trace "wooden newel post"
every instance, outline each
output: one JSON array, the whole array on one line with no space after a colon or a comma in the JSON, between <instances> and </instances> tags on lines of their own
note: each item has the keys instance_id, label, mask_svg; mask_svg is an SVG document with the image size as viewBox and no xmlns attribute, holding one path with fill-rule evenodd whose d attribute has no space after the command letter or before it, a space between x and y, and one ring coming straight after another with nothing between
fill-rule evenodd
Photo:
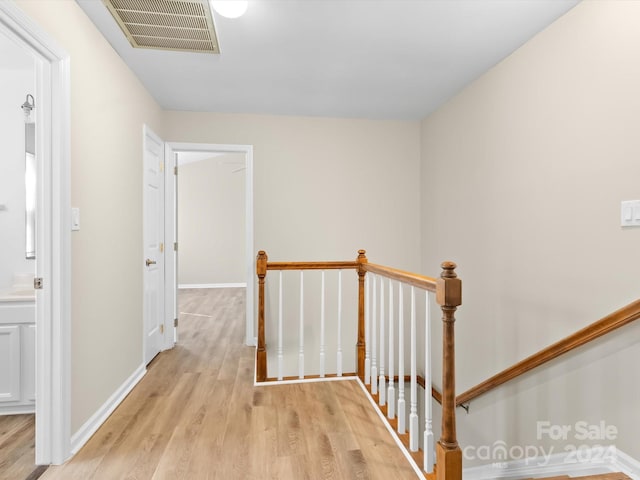
<instances>
[{"instance_id":1,"label":"wooden newel post","mask_svg":"<svg viewBox=\"0 0 640 480\"><path fill-rule=\"evenodd\" d=\"M259 283L258 290L258 334L257 345L256 368L256 377L257 381L262 382L266 381L267 375L267 362L265 336L265 279L267 271L267 267L268 257L265 251L260 250L256 259L256 271Z\"/></svg>"},{"instance_id":2,"label":"wooden newel post","mask_svg":"<svg viewBox=\"0 0 640 480\"><path fill-rule=\"evenodd\" d=\"M456 438L455 395L455 340L454 333L455 311L461 303L461 281L455 272L456 264L452 262L444 262L441 266L443 270L436 282L436 299L441 308L443 315L443 363L442 368L443 372L442 383L442 431L440 439L436 447L437 480L462 480L462 453Z\"/></svg>"},{"instance_id":3,"label":"wooden newel post","mask_svg":"<svg viewBox=\"0 0 640 480\"><path fill-rule=\"evenodd\" d=\"M356 351L357 363L357 374L361 381L364 382L365 362L365 284L365 280L366 272L363 266L368 262L365 250L359 250L357 259L358 267L357 273L358 275L358 326Z\"/></svg>"}]
</instances>

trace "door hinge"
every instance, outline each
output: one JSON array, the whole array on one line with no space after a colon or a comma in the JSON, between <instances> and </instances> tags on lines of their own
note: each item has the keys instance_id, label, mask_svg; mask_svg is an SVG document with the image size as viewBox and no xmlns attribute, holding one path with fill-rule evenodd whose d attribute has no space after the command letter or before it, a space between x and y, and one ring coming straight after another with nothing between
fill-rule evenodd
<instances>
[{"instance_id":1,"label":"door hinge","mask_svg":"<svg viewBox=\"0 0 640 480\"><path fill-rule=\"evenodd\" d=\"M40 277L36 277L38 278L34 278L34 283L33 281L34 289L38 290L43 289L43 279Z\"/></svg>"},{"instance_id":2,"label":"door hinge","mask_svg":"<svg viewBox=\"0 0 640 480\"><path fill-rule=\"evenodd\" d=\"M178 167L176 166L174 166L174 175L178 175Z\"/></svg>"},{"instance_id":3,"label":"door hinge","mask_svg":"<svg viewBox=\"0 0 640 480\"><path fill-rule=\"evenodd\" d=\"M178 242L174 242L174 251L178 251Z\"/></svg>"},{"instance_id":4,"label":"door hinge","mask_svg":"<svg viewBox=\"0 0 640 480\"><path fill-rule=\"evenodd\" d=\"M161 161L159 165L159 168L160 172L164 172L164 161Z\"/></svg>"},{"instance_id":5,"label":"door hinge","mask_svg":"<svg viewBox=\"0 0 640 480\"><path fill-rule=\"evenodd\" d=\"M164 324L161 324L159 328L160 329L160 333L163 334L164 334Z\"/></svg>"},{"instance_id":6,"label":"door hinge","mask_svg":"<svg viewBox=\"0 0 640 480\"><path fill-rule=\"evenodd\" d=\"M162 253L164 252L164 243L161 242L159 246L159 250L161 254Z\"/></svg>"},{"instance_id":7,"label":"door hinge","mask_svg":"<svg viewBox=\"0 0 640 480\"><path fill-rule=\"evenodd\" d=\"M175 318L174 321L174 327L177 328L179 323L178 318Z\"/></svg>"}]
</instances>

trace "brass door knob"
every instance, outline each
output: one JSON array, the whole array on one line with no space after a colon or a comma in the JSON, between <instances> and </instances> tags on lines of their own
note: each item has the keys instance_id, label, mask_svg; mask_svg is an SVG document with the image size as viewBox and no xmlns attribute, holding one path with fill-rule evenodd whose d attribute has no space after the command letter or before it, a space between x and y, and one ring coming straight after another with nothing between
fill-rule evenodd
<instances>
[{"instance_id":1,"label":"brass door knob","mask_svg":"<svg viewBox=\"0 0 640 480\"><path fill-rule=\"evenodd\" d=\"M150 267L148 266L153 265L157 263L155 260L147 259L146 258L146 262L145 262L147 267Z\"/></svg>"}]
</instances>

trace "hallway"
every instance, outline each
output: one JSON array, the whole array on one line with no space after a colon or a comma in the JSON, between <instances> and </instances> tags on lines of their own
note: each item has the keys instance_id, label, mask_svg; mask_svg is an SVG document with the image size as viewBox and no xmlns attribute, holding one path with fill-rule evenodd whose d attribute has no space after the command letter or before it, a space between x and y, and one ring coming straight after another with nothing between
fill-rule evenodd
<instances>
[{"instance_id":1,"label":"hallway","mask_svg":"<svg viewBox=\"0 0 640 480\"><path fill-rule=\"evenodd\" d=\"M162 353L150 364L148 373L122 404L76 456L63 466L49 468L41 478L45 480L194 479L244 480L249 479L364 479L415 478L415 474L355 381L343 381L260 387L253 387L254 348L244 346L244 289L213 289L209 290L182 290L179 301L180 317L179 343L173 350Z\"/></svg>"}]
</instances>

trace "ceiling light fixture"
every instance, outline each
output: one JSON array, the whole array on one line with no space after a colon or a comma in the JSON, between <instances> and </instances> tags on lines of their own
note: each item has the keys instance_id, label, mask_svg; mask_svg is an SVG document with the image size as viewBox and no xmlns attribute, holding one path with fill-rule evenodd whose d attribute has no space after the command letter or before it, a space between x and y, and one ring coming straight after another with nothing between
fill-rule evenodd
<instances>
[{"instance_id":1,"label":"ceiling light fixture","mask_svg":"<svg viewBox=\"0 0 640 480\"><path fill-rule=\"evenodd\" d=\"M211 0L211 5L214 10L220 15L227 18L237 18L243 15L247 11L248 5L248 0Z\"/></svg>"}]
</instances>

